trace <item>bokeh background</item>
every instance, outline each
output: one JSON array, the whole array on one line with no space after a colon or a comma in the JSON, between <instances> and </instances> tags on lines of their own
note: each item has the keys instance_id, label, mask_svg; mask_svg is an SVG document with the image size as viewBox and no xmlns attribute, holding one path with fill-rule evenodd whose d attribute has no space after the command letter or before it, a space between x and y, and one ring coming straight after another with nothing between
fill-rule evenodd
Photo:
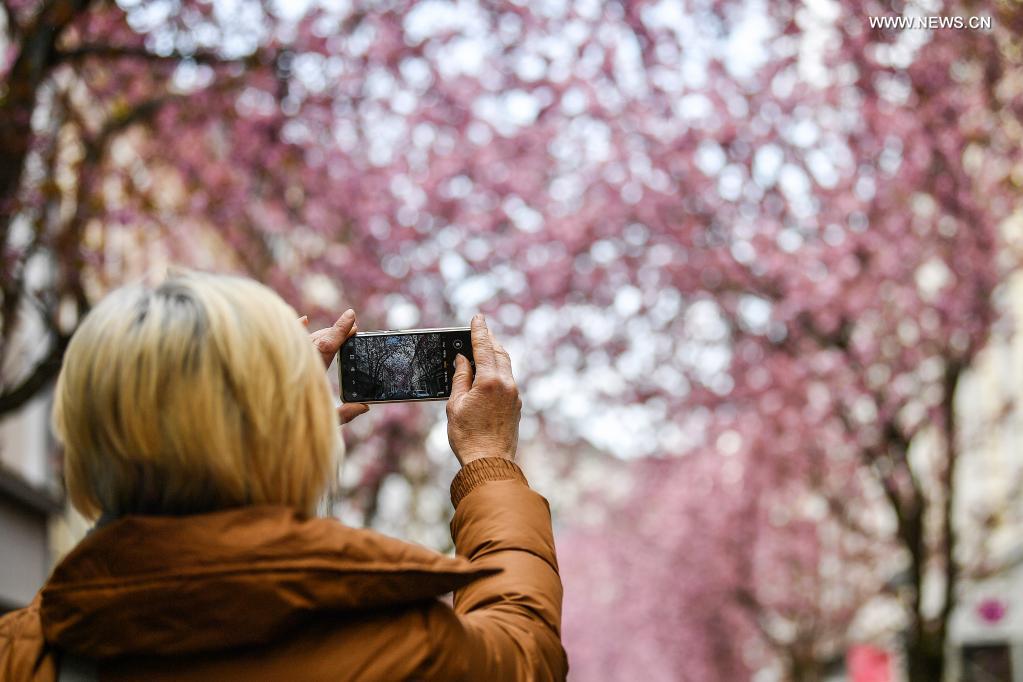
<instances>
[{"instance_id":1,"label":"bokeh background","mask_svg":"<svg viewBox=\"0 0 1023 682\"><path fill-rule=\"evenodd\" d=\"M46 424L50 390L74 326L106 290L177 265L249 274L279 291L316 328L354 306L363 329L462 324L482 309L512 355L524 402L520 459L531 481L552 503L566 594L564 636L575 681L1023 681L1022 350L1014 322L1023 305L1018 269L1023 225L1023 6L1018 1L640 0L424 0L3 0L0 40L0 604L22 606L85 527L63 504L59 453ZM447 484L455 470L439 406L378 406L344 430L350 451L332 513L449 552ZM959 19L963 26L920 28L878 24L878 17Z\"/></svg>"}]
</instances>

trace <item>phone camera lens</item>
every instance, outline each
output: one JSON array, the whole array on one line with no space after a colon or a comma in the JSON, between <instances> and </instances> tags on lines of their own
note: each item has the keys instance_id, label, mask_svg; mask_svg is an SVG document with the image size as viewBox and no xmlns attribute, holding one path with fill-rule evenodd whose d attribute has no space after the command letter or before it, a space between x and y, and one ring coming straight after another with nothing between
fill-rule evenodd
<instances>
[{"instance_id":1,"label":"phone camera lens","mask_svg":"<svg viewBox=\"0 0 1023 682\"><path fill-rule=\"evenodd\" d=\"M455 339L452 344L454 348L454 349L458 350L462 348L463 344L462 340L458 339Z\"/></svg>"}]
</instances>

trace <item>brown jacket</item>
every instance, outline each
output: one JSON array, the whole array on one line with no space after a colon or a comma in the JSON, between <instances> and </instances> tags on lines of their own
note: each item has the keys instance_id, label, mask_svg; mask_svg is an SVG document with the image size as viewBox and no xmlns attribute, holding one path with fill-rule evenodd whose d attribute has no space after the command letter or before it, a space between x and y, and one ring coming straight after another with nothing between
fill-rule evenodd
<instances>
[{"instance_id":1,"label":"brown jacket","mask_svg":"<svg viewBox=\"0 0 1023 682\"><path fill-rule=\"evenodd\" d=\"M456 510L451 526L458 557L450 557L370 531L350 528L330 519L308 519L279 507L250 507L188 517L124 517L91 533L59 564L33 604L0 619L0 681L54 681L62 650L97 661L100 680L478 680L483 681L564 680L568 664L560 640L562 586L557 570L549 510L545 500L530 489L518 468L507 460L485 459L468 464L451 485ZM454 590L453 608L439 598Z\"/></svg>"}]
</instances>

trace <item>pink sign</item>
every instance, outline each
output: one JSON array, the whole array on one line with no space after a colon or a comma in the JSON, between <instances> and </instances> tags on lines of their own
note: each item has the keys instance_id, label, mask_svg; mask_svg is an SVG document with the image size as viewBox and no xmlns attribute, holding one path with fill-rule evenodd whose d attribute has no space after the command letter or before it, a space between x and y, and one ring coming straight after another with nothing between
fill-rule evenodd
<instances>
[{"instance_id":1,"label":"pink sign","mask_svg":"<svg viewBox=\"0 0 1023 682\"><path fill-rule=\"evenodd\" d=\"M1008 607L1003 601L994 598L990 598L982 601L977 607L977 614L986 624L995 624L1003 620L1007 613Z\"/></svg>"},{"instance_id":2,"label":"pink sign","mask_svg":"<svg viewBox=\"0 0 1023 682\"><path fill-rule=\"evenodd\" d=\"M854 645L847 650L846 661L849 682L892 682L893 678L892 671L892 656L888 651L869 645Z\"/></svg>"}]
</instances>

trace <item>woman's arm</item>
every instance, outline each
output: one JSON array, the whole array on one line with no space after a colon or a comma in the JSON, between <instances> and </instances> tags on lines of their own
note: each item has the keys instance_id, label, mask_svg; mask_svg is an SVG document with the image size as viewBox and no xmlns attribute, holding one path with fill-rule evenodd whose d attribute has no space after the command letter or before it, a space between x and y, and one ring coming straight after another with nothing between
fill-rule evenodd
<instances>
[{"instance_id":1,"label":"woman's arm","mask_svg":"<svg viewBox=\"0 0 1023 682\"><path fill-rule=\"evenodd\" d=\"M464 679L493 681L564 680L567 674L567 660L560 638L562 586L558 572L549 507L545 499L529 488L523 473L512 460L516 452L521 405L511 370L510 357L491 336L481 315L471 323L476 372L473 378L468 362L459 356L448 408L448 433L452 448L464 466L452 483L451 494L456 511L451 527L457 553L478 566L500 568L500 573L475 581L454 594L454 619L448 619L438 654L464 671Z\"/></svg>"},{"instance_id":2,"label":"woman's arm","mask_svg":"<svg viewBox=\"0 0 1023 682\"><path fill-rule=\"evenodd\" d=\"M451 527L457 553L468 558L475 565L503 569L499 574L478 580L455 593L454 608L465 630L468 647L465 652L469 665L468 680L564 680L567 674L567 660L560 638L562 591L555 552L549 507L545 499L529 488L520 470L509 459L487 458L473 461L460 472L451 489L456 511Z\"/></svg>"}]
</instances>

